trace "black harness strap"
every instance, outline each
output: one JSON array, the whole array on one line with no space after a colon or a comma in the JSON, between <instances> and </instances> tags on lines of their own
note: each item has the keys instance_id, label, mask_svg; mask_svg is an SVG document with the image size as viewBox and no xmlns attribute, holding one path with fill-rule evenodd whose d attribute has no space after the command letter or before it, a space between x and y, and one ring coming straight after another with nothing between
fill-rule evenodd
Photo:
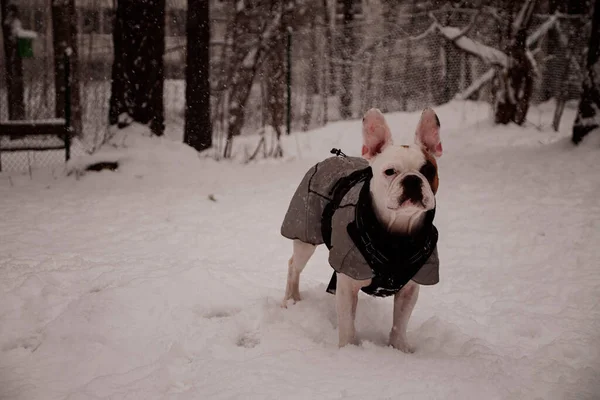
<instances>
[{"instance_id":1,"label":"black harness strap","mask_svg":"<svg viewBox=\"0 0 600 400\"><path fill-rule=\"evenodd\" d=\"M433 252L438 241L438 231L432 223L435 215L435 208L427 212L423 226L418 232L411 236L390 234L379 223L372 207L369 194L369 182L363 186L356 209L355 220L347 226L347 231L352 240L374 273L371 284L360 289L365 293L373 296L382 297L393 295L399 291L414 277L427 261Z\"/></svg>"},{"instance_id":2,"label":"black harness strap","mask_svg":"<svg viewBox=\"0 0 600 400\"><path fill-rule=\"evenodd\" d=\"M328 249L331 249L332 219L335 212L339 207L344 197L352 187L359 183L372 177L372 173L371 166L363 169L353 172L337 181L331 189L329 193L331 200L324 208L321 218L321 231L324 243L325 243ZM340 154L344 157L347 157L338 149L332 149L331 152L339 156Z\"/></svg>"},{"instance_id":3,"label":"black harness strap","mask_svg":"<svg viewBox=\"0 0 600 400\"><path fill-rule=\"evenodd\" d=\"M363 169L356 171L345 177L338 180L330 190L331 201L327 204L323 211L321 219L321 231L324 242L328 249L331 249L332 219L335 212L340 206L341 202L350 189L359 183L372 177L372 173L371 166ZM334 271L331 279L327 288L327 292L334 294L337 282L336 272ZM338 156L347 157L340 149L332 148L331 153Z\"/></svg>"}]
</instances>

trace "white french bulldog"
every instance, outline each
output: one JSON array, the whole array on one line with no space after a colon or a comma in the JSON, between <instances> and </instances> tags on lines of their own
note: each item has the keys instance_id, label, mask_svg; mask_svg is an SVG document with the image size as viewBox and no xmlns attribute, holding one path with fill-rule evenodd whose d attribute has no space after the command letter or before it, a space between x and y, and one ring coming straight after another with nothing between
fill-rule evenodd
<instances>
[{"instance_id":1,"label":"white french bulldog","mask_svg":"<svg viewBox=\"0 0 600 400\"><path fill-rule=\"evenodd\" d=\"M359 290L377 296L394 295L393 324L389 338L389 345L404 352L413 352L406 335L408 322L418 297L419 284L434 284L438 282L437 233L432 223L436 205L435 195L439 184L436 159L442 155L439 120L433 110L427 108L423 112L416 130L414 145L393 145L390 130L382 113L377 109L371 109L364 114L362 157L332 157L316 165L309 170L291 202L282 227L282 234L293 240L293 254L288 264L287 286L282 306L287 307L288 300L300 301L299 277L318 244L326 243L330 250L329 261L335 272L332 280L336 301L340 347L357 343L354 324ZM334 199L338 181L357 169L360 177L349 184L329 217L323 211ZM373 285L386 287L383 291Z\"/></svg>"}]
</instances>

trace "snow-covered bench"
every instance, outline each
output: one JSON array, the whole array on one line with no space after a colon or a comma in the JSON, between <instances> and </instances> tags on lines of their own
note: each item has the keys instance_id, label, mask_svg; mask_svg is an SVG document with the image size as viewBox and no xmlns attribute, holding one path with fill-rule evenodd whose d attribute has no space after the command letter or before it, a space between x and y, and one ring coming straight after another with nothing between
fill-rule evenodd
<instances>
[{"instance_id":1,"label":"snow-covered bench","mask_svg":"<svg viewBox=\"0 0 600 400\"><path fill-rule=\"evenodd\" d=\"M8 121L0 121L0 152L34 151L65 150L65 160L68 161L70 157L70 152L71 140L73 135L71 130L65 119L49 119L47 120L30 120ZM2 169L0 160L0 172Z\"/></svg>"}]
</instances>

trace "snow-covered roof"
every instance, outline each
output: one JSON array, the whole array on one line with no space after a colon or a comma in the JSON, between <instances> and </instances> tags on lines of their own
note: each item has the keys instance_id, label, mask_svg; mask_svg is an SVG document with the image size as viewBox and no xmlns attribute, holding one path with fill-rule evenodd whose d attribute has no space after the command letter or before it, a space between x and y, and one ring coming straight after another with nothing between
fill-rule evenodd
<instances>
[{"instance_id":1,"label":"snow-covered roof","mask_svg":"<svg viewBox=\"0 0 600 400\"><path fill-rule=\"evenodd\" d=\"M29 39L33 39L37 38L38 35L37 34L35 31L23 29L18 29L20 30L17 30L16 34L18 38Z\"/></svg>"}]
</instances>

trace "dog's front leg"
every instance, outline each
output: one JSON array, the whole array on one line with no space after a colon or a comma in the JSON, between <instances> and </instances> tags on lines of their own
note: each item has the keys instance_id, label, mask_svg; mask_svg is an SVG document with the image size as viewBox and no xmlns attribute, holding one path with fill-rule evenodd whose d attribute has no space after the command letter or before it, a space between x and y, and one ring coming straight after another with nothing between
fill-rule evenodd
<instances>
[{"instance_id":1,"label":"dog's front leg","mask_svg":"<svg viewBox=\"0 0 600 400\"><path fill-rule=\"evenodd\" d=\"M338 322L339 340L338 344L340 348L350 344L357 344L355 332L355 320L358 297L358 293L361 288L369 284L371 280L355 280L344 274L337 273L336 298L336 306Z\"/></svg>"},{"instance_id":2,"label":"dog's front leg","mask_svg":"<svg viewBox=\"0 0 600 400\"><path fill-rule=\"evenodd\" d=\"M419 285L413 281L409 281L409 283L404 287L399 292L395 294L393 316L393 324L389 340L390 345L406 353L411 353L415 351L408 343L406 334L409 320L417 300L419 291Z\"/></svg>"},{"instance_id":3,"label":"dog's front leg","mask_svg":"<svg viewBox=\"0 0 600 400\"><path fill-rule=\"evenodd\" d=\"M291 299L296 302L301 300L299 289L299 283L300 275L309 260L314 253L317 246L311 244L302 242L298 240L293 240L293 254L288 263L288 271L286 289L284 298L281 304L282 308L287 308L287 301Z\"/></svg>"}]
</instances>

